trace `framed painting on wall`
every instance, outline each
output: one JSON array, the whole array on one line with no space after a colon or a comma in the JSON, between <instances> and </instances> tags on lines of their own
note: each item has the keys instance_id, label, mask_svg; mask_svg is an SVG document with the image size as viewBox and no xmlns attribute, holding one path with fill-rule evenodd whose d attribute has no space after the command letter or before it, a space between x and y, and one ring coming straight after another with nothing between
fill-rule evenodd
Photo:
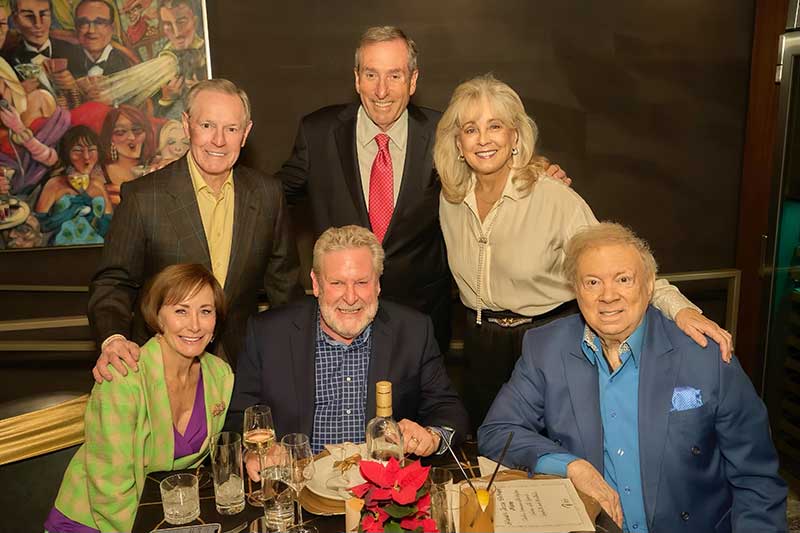
<instances>
[{"instance_id":1,"label":"framed painting on wall","mask_svg":"<svg viewBox=\"0 0 800 533\"><path fill-rule=\"evenodd\" d=\"M205 0L0 0L0 225L0 250L102 244L120 197L120 185L173 162L184 155L190 146L182 128L183 96L195 82L212 77Z\"/></svg>"}]
</instances>

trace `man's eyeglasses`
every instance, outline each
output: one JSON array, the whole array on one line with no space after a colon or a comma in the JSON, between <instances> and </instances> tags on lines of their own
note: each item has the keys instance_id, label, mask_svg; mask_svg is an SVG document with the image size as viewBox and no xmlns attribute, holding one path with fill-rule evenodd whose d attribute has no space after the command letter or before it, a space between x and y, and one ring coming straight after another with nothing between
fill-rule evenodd
<instances>
[{"instance_id":1,"label":"man's eyeglasses","mask_svg":"<svg viewBox=\"0 0 800 533\"><path fill-rule=\"evenodd\" d=\"M76 27L80 30L86 30L92 25L98 28L107 27L112 24L112 20L107 18L101 18L89 19L84 17L80 17L76 19Z\"/></svg>"}]
</instances>

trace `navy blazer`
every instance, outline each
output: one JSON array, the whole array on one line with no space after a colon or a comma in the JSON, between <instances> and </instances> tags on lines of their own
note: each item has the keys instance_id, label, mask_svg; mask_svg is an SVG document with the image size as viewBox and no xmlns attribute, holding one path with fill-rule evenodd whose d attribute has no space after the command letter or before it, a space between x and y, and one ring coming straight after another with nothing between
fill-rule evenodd
<instances>
[{"instance_id":1,"label":"navy blazer","mask_svg":"<svg viewBox=\"0 0 800 533\"><path fill-rule=\"evenodd\" d=\"M318 304L315 298L308 298L251 317L248 323L244 350L238 362L237 373L226 426L231 431L242 431L243 411L250 405L261 403L271 406L277 435L295 432L311 435L315 408L315 365ZM407 418L424 426L449 426L455 430L455 442L462 440L469 427L468 414L452 387L435 340L430 318L410 308L381 299L373 324L371 354L369 363L366 411L367 421L375 416L375 383L383 379L393 383L393 418L398 421Z\"/></svg>"},{"instance_id":2,"label":"navy blazer","mask_svg":"<svg viewBox=\"0 0 800 533\"><path fill-rule=\"evenodd\" d=\"M786 532L786 485L778 474L778 458L770 437L766 408L735 358L729 365L721 360L718 345L710 341L703 349L654 308L649 307L641 361L638 393L640 460L644 502L649 532ZM603 431L600 413L597 368L587 360L581 349L585 323L578 314L526 332L522 353L509 382L502 387L478 433L480 453L497 458L509 431L516 433L505 463L533 469L542 454L567 452L587 460L602 474L603 470ZM671 411L673 390L684 385L702 391L702 407L682 411Z\"/></svg>"}]
</instances>

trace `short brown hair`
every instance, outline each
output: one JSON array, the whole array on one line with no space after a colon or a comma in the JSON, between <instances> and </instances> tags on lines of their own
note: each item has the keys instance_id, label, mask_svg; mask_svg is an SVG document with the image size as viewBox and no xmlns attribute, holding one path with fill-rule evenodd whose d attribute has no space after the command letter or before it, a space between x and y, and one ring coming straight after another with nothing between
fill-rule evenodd
<instances>
[{"instance_id":1,"label":"short brown hair","mask_svg":"<svg viewBox=\"0 0 800 533\"><path fill-rule=\"evenodd\" d=\"M164 333L159 325L158 314L163 305L173 305L193 296L203 288L207 286L211 287L214 294L214 300L216 319L215 334L218 330L225 317L226 307L224 292L216 278L203 266L199 264L175 264L166 267L152 278L145 289L140 306L144 320L151 331L158 333Z\"/></svg>"},{"instance_id":2,"label":"short brown hair","mask_svg":"<svg viewBox=\"0 0 800 533\"><path fill-rule=\"evenodd\" d=\"M355 71L360 73L361 59L361 51L365 46L381 42L386 42L400 39L405 42L408 52L408 67L409 75L414 73L418 68L418 49L416 43L410 38L399 28L392 26L377 26L368 28L362 35L355 53Z\"/></svg>"}]
</instances>

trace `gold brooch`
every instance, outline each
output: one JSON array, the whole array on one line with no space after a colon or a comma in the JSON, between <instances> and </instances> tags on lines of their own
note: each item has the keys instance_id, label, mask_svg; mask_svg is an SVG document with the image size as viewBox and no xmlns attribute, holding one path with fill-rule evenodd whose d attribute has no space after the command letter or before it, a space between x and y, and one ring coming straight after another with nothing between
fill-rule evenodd
<instances>
[{"instance_id":1,"label":"gold brooch","mask_svg":"<svg viewBox=\"0 0 800 533\"><path fill-rule=\"evenodd\" d=\"M216 417L220 415L225 412L226 406L224 402L220 402L216 404L215 404L212 409L212 415Z\"/></svg>"}]
</instances>

